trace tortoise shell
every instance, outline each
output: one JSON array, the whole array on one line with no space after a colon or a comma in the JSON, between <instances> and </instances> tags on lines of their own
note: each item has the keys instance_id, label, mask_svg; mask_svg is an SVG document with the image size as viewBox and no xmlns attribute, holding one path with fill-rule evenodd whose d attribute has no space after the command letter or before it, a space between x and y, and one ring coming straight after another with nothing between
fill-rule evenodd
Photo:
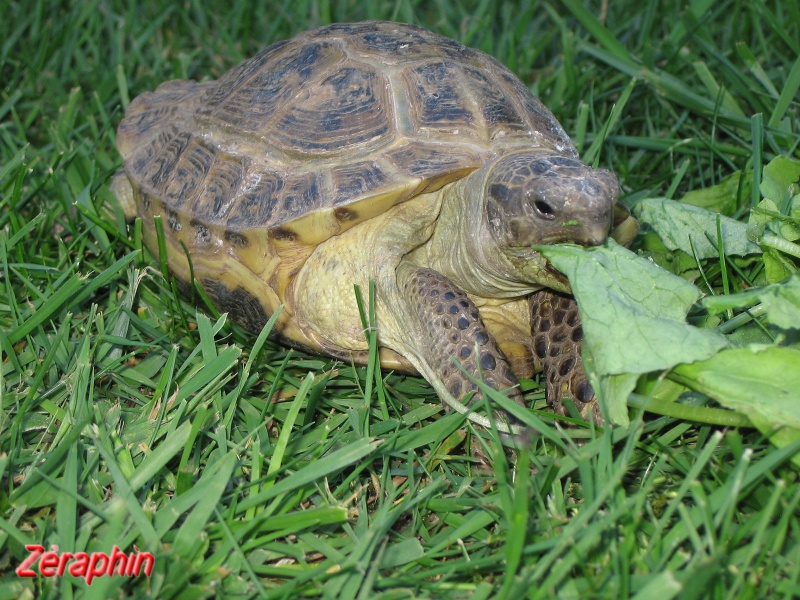
<instances>
[{"instance_id":1,"label":"tortoise shell","mask_svg":"<svg viewBox=\"0 0 800 600\"><path fill-rule=\"evenodd\" d=\"M574 154L572 143L556 119L508 69L484 53L413 25L382 22L330 25L270 46L213 82L171 81L135 98L119 128L118 141L127 175L138 190L145 213L155 202L165 211L170 228L190 226L201 241L213 231L233 239L264 230L274 237L316 244L421 192L432 191L475 170L498 151L511 145L552 148Z\"/></svg>"}]
</instances>

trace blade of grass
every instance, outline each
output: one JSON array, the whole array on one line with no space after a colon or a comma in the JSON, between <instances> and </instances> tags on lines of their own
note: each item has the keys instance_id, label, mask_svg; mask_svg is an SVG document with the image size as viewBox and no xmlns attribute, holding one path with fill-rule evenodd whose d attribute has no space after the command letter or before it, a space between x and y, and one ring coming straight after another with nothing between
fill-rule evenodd
<instances>
[{"instance_id":1,"label":"blade of grass","mask_svg":"<svg viewBox=\"0 0 800 600\"><path fill-rule=\"evenodd\" d=\"M251 506L262 504L268 500L305 486L310 483L337 472L368 455L381 445L381 440L370 440L362 439L346 447L335 451L303 467L289 477L280 481L271 487L249 497L239 504L237 511L245 511Z\"/></svg>"},{"instance_id":2,"label":"blade of grass","mask_svg":"<svg viewBox=\"0 0 800 600\"><path fill-rule=\"evenodd\" d=\"M82 277L75 275L69 277L63 285L43 302L33 314L23 321L19 327L9 334L9 341L13 344L23 339L57 312L74 307L88 298L96 291L117 277L137 256L137 252L133 252L118 260L87 283Z\"/></svg>"}]
</instances>

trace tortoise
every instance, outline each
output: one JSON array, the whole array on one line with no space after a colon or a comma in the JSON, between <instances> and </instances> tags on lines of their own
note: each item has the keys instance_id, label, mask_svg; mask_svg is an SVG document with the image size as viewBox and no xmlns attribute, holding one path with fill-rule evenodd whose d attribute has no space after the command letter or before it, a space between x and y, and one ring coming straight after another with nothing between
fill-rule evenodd
<instances>
[{"instance_id":1,"label":"tortoise","mask_svg":"<svg viewBox=\"0 0 800 600\"><path fill-rule=\"evenodd\" d=\"M381 366L425 376L443 402L485 426L490 421L469 408L480 395L475 378L521 403L518 379L545 369L548 402L563 414L565 398L573 398L583 417L601 418L580 358L582 328L567 279L530 246L568 242L590 246L604 243L610 233L624 244L636 234L636 221L618 200L618 182L611 172L586 166L559 122L515 75L489 55L414 25L375 21L333 24L275 43L212 82L169 81L131 101L116 136L124 164L111 185L128 216L142 218L145 244L155 253L159 250L154 217L162 216L168 267L184 288L196 280L219 310L247 329L257 333L281 306L274 331L289 345L361 364L368 360L368 346L354 291L373 284Z\"/></svg>"}]
</instances>

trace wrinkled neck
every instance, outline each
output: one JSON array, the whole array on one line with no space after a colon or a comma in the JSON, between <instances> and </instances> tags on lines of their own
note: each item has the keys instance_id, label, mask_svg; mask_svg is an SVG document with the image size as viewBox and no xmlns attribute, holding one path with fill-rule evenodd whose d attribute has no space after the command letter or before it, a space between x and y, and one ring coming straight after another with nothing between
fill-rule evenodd
<instances>
[{"instance_id":1,"label":"wrinkled neck","mask_svg":"<svg viewBox=\"0 0 800 600\"><path fill-rule=\"evenodd\" d=\"M482 188L482 175L480 170L443 188L443 198L441 210L434 233L428 241L407 256L413 262L440 272L469 294L485 297L500 298L512 298L530 293L542 286L520 282L513 266L498 246L490 232L486 220L481 194L475 190L470 193L472 186Z\"/></svg>"}]
</instances>

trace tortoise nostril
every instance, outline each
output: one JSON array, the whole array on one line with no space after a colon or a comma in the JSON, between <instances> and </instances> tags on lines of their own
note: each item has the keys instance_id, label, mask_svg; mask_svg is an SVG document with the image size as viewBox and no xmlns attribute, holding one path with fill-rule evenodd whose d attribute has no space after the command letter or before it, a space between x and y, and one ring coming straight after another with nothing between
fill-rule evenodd
<instances>
[{"instance_id":1,"label":"tortoise nostril","mask_svg":"<svg viewBox=\"0 0 800 600\"><path fill-rule=\"evenodd\" d=\"M538 214L542 217L549 220L555 218L555 210L546 200L538 199L534 201L533 205Z\"/></svg>"}]
</instances>

